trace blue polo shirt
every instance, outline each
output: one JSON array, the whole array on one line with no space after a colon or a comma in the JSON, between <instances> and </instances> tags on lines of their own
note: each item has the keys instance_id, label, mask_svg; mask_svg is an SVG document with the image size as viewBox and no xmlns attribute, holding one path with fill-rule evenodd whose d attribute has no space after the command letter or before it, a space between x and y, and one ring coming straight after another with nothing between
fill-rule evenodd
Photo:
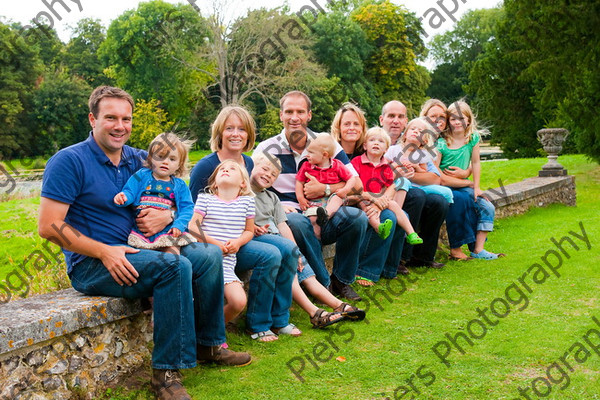
<instances>
[{"instance_id":1,"label":"blue polo shirt","mask_svg":"<svg viewBox=\"0 0 600 400\"><path fill-rule=\"evenodd\" d=\"M113 197L120 192L130 176L140 169L147 154L145 151L123 146L120 164L116 167L97 144L90 131L89 139L58 151L47 163L43 177L41 196L71 205L64 220L84 235L102 243L113 245L125 245L134 222L134 210L129 207L119 207L114 204ZM67 273L71 272L73 267L84 260L86 256L63 249L67 265ZM63 240L61 234L67 227L56 227L56 237Z\"/></svg>"}]
</instances>

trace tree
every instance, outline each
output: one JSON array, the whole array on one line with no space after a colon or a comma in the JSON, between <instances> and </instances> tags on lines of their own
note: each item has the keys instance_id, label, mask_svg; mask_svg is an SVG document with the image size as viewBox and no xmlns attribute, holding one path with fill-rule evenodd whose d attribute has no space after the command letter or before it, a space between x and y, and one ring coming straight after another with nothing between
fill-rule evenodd
<instances>
[{"instance_id":1,"label":"tree","mask_svg":"<svg viewBox=\"0 0 600 400\"><path fill-rule=\"evenodd\" d=\"M110 83L110 80L103 74L103 67L98 55L98 51L106 36L105 29L98 19L85 18L78 21L76 26L72 30L72 36L66 47L64 59L66 65L71 73L80 77L94 87Z\"/></svg>"},{"instance_id":2,"label":"tree","mask_svg":"<svg viewBox=\"0 0 600 400\"><path fill-rule=\"evenodd\" d=\"M282 93L303 83L326 78L325 71L322 66L312 61L314 57L309 50L308 33L295 16L286 15L279 9L268 10L264 9L252 10L245 17L241 17L229 24L225 19L224 5L214 3L213 14L208 19L211 33L206 52L198 54L197 60L215 60L215 68L210 70L196 66L192 67L208 76L213 83L209 88L209 94L219 105L253 103L261 109L276 101Z\"/></svg>"},{"instance_id":3,"label":"tree","mask_svg":"<svg viewBox=\"0 0 600 400\"><path fill-rule=\"evenodd\" d=\"M327 74L329 78L336 77L340 79L342 99L336 99L338 108L343 102L350 100L360 105L368 115L377 115L381 105L373 85L365 77L365 64L374 49L369 43L366 35L359 24L348 16L345 12L335 10L319 16L317 22L312 25L313 39L312 47L319 62L327 67Z\"/></svg>"},{"instance_id":4,"label":"tree","mask_svg":"<svg viewBox=\"0 0 600 400\"><path fill-rule=\"evenodd\" d=\"M489 106L483 113L496 125L501 126L500 133L503 147L510 155L517 151L519 155L537 155L540 147L534 132L543 127L567 127L572 131L571 139L577 143L577 149L600 161L600 136L597 128L600 118L594 110L600 99L600 68L597 61L600 57L600 28L599 19L600 3L590 0L543 2L536 0L513 1L507 0L504 5L505 16L499 24L497 37L489 44L486 56L476 62L471 74L472 78L468 89L475 91L484 106L486 98L495 107Z\"/></svg>"},{"instance_id":5,"label":"tree","mask_svg":"<svg viewBox=\"0 0 600 400\"><path fill-rule=\"evenodd\" d=\"M189 127L189 123L193 119L199 92L207 83L207 77L193 69L187 68L173 59L176 57L187 62L203 46L208 33L204 20L188 5L174 5L161 1L154 1L140 4L137 9L127 11L112 22L107 32L106 40L100 45L99 56L106 67L104 72L119 86L127 90L137 99L157 99L172 118L183 127Z\"/></svg>"},{"instance_id":6,"label":"tree","mask_svg":"<svg viewBox=\"0 0 600 400\"><path fill-rule=\"evenodd\" d=\"M65 70L59 70L47 73L40 84L38 89L33 92L32 101L32 106L28 114L34 128L35 134L28 145L32 155L51 155L60 149L85 139L88 135L90 128L88 117L87 100L92 89L83 79L69 75Z\"/></svg>"},{"instance_id":7,"label":"tree","mask_svg":"<svg viewBox=\"0 0 600 400\"><path fill-rule=\"evenodd\" d=\"M469 83L469 75L474 63L483 54L486 44L496 36L497 25L502 16L503 10L499 8L470 10L456 23L454 29L434 37L431 43L431 56L439 64L434 71L431 84L427 92L429 96L439 98L447 102L452 102L466 95L464 88Z\"/></svg>"},{"instance_id":8,"label":"tree","mask_svg":"<svg viewBox=\"0 0 600 400\"><path fill-rule=\"evenodd\" d=\"M27 127L26 118L24 111L29 109L30 98L42 70L42 65L38 55L37 49L27 44L17 31L4 24L0 23L0 89L0 138L0 158L27 155L24 145L34 133Z\"/></svg>"},{"instance_id":9,"label":"tree","mask_svg":"<svg viewBox=\"0 0 600 400\"><path fill-rule=\"evenodd\" d=\"M426 69L417 65L417 61L424 59L427 52L421 36L421 24L414 14L409 12L404 8L386 0L382 2L367 3L359 8L352 14L352 18L359 24L366 35L369 43L374 49L366 63L365 74L368 81L372 83L378 95L383 102L394 99L398 99L405 103L410 112L415 113L425 99L425 91L429 84L430 78Z\"/></svg>"},{"instance_id":10,"label":"tree","mask_svg":"<svg viewBox=\"0 0 600 400\"><path fill-rule=\"evenodd\" d=\"M153 99L147 101L142 99L137 101L133 115L133 126L130 141L131 146L143 149L147 149L151 141L160 134L168 131L168 117L166 112L160 108L160 101Z\"/></svg>"}]
</instances>

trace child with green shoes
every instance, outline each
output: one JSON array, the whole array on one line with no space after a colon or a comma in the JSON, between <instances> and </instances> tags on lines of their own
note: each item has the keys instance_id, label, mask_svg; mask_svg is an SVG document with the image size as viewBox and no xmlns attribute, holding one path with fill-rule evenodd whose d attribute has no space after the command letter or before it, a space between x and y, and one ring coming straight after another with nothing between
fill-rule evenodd
<instances>
[{"instance_id":1,"label":"child with green shoes","mask_svg":"<svg viewBox=\"0 0 600 400\"><path fill-rule=\"evenodd\" d=\"M370 215L369 220L370 225L377 231L382 240L389 236L393 221L389 219L380 224L380 213L383 209L390 209L396 216L398 225L407 233L406 240L411 246L424 243L415 231L406 215L402 209L402 205L393 199L396 194L397 186L402 191L407 192L410 188L410 182L405 178L394 179L394 171L389 160L383 157L390 145L390 137L382 128L374 127L367 131L364 146L365 152L362 156L354 158L351 163L358 173L363 185L363 193L360 205L363 210L374 204L379 212Z\"/></svg>"}]
</instances>

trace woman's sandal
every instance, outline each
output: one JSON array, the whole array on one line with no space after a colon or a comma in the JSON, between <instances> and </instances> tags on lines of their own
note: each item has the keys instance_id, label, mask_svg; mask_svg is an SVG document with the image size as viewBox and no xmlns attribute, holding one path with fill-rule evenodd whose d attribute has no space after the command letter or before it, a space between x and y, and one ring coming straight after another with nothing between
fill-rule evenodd
<instances>
[{"instance_id":1,"label":"woman's sandal","mask_svg":"<svg viewBox=\"0 0 600 400\"><path fill-rule=\"evenodd\" d=\"M310 321L314 328L321 329L319 328L324 328L338 322L345 320L346 318L342 313L338 312L327 312L326 310L318 308L314 315L310 317ZM332 317L338 315L340 317L332 319Z\"/></svg>"},{"instance_id":2,"label":"woman's sandal","mask_svg":"<svg viewBox=\"0 0 600 400\"><path fill-rule=\"evenodd\" d=\"M360 321L364 319L366 315L365 311L347 303L343 302L341 305L334 309L334 312L340 313L345 317L350 320L355 321Z\"/></svg>"},{"instance_id":3,"label":"woman's sandal","mask_svg":"<svg viewBox=\"0 0 600 400\"><path fill-rule=\"evenodd\" d=\"M371 280L360 276L356 276L355 278L355 282L359 285L365 287L370 287L375 285L375 283Z\"/></svg>"},{"instance_id":4,"label":"woman's sandal","mask_svg":"<svg viewBox=\"0 0 600 400\"><path fill-rule=\"evenodd\" d=\"M301 335L302 335L302 333L294 324L290 323L284 327L280 328L273 328L271 329L275 334L280 335L289 335L293 337L297 337ZM294 333L294 330L298 331L296 332L298 333Z\"/></svg>"},{"instance_id":5,"label":"woman's sandal","mask_svg":"<svg viewBox=\"0 0 600 400\"><path fill-rule=\"evenodd\" d=\"M256 340L260 342L268 342L278 340L278 336L273 332L270 330L266 330L268 331L264 331L255 333L250 333L250 335L251 339ZM272 338L274 337L276 339L268 340L264 340L267 338Z\"/></svg>"}]
</instances>

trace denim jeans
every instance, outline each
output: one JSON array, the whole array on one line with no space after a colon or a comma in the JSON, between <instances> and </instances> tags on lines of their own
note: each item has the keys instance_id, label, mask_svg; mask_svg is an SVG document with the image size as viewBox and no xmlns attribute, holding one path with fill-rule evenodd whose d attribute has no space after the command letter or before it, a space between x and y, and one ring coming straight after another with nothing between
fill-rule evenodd
<instances>
[{"instance_id":1,"label":"denim jeans","mask_svg":"<svg viewBox=\"0 0 600 400\"><path fill-rule=\"evenodd\" d=\"M273 327L278 328L286 326L289 321L289 310L292 299L291 288L299 254L293 242L279 236L267 234L254 238L240 249L237 254L236 271L245 271L252 270L252 275L249 283L248 298L246 317L248 329L253 332L263 332Z\"/></svg>"},{"instance_id":2,"label":"denim jeans","mask_svg":"<svg viewBox=\"0 0 600 400\"><path fill-rule=\"evenodd\" d=\"M379 281L381 275L387 278L394 278L397 274L397 269L402 251L405 233L403 229L397 225L397 219L395 214L390 210L387 209L382 211L380 218L381 222L387 219L393 220L393 226L389 237L384 240L380 239L377 233L372 227L368 226L365 240L362 247L357 275L371 280L375 282Z\"/></svg>"},{"instance_id":3,"label":"denim jeans","mask_svg":"<svg viewBox=\"0 0 600 400\"><path fill-rule=\"evenodd\" d=\"M359 209L345 206L340 208L322 228L321 235L321 242L315 237L313 229L309 219L298 213L288 213L288 224L301 251L305 256L313 269L318 281L326 287L330 285L330 278L322 256L321 243L326 244L336 243L336 254L334 261L332 274L341 282L345 284L351 284L354 280L358 266L358 262L368 223L367 216Z\"/></svg>"},{"instance_id":4,"label":"denim jeans","mask_svg":"<svg viewBox=\"0 0 600 400\"><path fill-rule=\"evenodd\" d=\"M128 299L154 297L154 321L152 367L159 369L169 369L192 368L196 366L196 345L213 346L225 342L225 331L223 309L223 289L222 254L217 246L200 243L193 243L181 248L181 256L150 250L143 250L125 255L140 275L132 286L119 286L99 259L88 258L76 265L70 275L73 287L78 291L88 295L101 295L128 298Z\"/></svg>"},{"instance_id":5,"label":"denim jeans","mask_svg":"<svg viewBox=\"0 0 600 400\"><path fill-rule=\"evenodd\" d=\"M450 205L446 219L446 224L450 248L458 248L465 244L470 244L475 243L477 227L477 214L473 189L469 188L452 188L454 199L454 203Z\"/></svg>"}]
</instances>

